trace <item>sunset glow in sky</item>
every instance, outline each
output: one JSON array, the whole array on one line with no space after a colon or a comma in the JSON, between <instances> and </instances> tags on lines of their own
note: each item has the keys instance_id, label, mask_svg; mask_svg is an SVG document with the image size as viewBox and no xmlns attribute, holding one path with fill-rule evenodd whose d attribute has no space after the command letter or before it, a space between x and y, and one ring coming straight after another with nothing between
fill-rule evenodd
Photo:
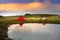
<instances>
[{"instance_id":1,"label":"sunset glow in sky","mask_svg":"<svg viewBox=\"0 0 60 40\"><path fill-rule=\"evenodd\" d=\"M53 14L60 14L60 0L0 0L0 11L4 12L3 11L13 11L15 13L16 11L19 11L20 12L20 15L22 12L30 12L30 13L51 13L52 14L53 13ZM2 14L2 15L4 14L5 15L4 13L0 13L0 14ZM23 11L21 12L21 11ZM9 12L10 13L10 12ZM8 14L7 15L8 15Z\"/></svg>"},{"instance_id":2,"label":"sunset glow in sky","mask_svg":"<svg viewBox=\"0 0 60 40\"><path fill-rule=\"evenodd\" d=\"M37 2L34 2L34 3L22 4L18 4L14 3L16 4L11 3L7 4L0 4L0 10L34 10L38 8L38 7L42 7L42 4Z\"/></svg>"},{"instance_id":3,"label":"sunset glow in sky","mask_svg":"<svg viewBox=\"0 0 60 40\"><path fill-rule=\"evenodd\" d=\"M0 10L13 10L14 11L14 10L37 10L37 9L41 9L42 10L43 7L43 11L45 8L48 8L48 9L52 7L56 8L56 7L53 6L57 5L57 9L60 9L60 6L59 6L60 5L60 1L58 0L58 1L57 0L0 0ZM53 4L54 4L54 5ZM49 8L48 7L49 7Z\"/></svg>"}]
</instances>

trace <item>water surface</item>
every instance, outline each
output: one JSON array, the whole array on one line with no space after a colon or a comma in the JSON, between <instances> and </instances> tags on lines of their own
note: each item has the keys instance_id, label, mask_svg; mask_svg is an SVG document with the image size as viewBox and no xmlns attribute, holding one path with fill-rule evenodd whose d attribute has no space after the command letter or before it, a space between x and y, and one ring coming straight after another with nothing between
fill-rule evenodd
<instances>
[{"instance_id":1,"label":"water surface","mask_svg":"<svg viewBox=\"0 0 60 40\"><path fill-rule=\"evenodd\" d=\"M60 40L60 24L47 24L45 25L37 23L25 23L21 28L19 24L13 24L8 27L8 37L14 40Z\"/></svg>"}]
</instances>

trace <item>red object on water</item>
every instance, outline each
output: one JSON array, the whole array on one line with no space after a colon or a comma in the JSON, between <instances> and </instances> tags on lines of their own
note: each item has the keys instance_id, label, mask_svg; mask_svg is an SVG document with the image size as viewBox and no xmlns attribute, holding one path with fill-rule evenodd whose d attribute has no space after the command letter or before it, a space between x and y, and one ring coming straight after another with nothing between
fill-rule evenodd
<instances>
[{"instance_id":1,"label":"red object on water","mask_svg":"<svg viewBox=\"0 0 60 40\"><path fill-rule=\"evenodd\" d=\"M23 16L21 16L16 20L19 21L24 22L25 20ZM20 26L22 27L23 24L21 22Z\"/></svg>"}]
</instances>

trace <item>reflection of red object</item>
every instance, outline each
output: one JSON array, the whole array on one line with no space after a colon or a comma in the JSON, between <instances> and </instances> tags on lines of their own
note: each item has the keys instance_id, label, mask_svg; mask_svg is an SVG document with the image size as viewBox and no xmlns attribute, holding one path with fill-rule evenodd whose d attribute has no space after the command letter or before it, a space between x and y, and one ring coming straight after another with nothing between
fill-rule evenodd
<instances>
[{"instance_id":1,"label":"reflection of red object","mask_svg":"<svg viewBox=\"0 0 60 40\"><path fill-rule=\"evenodd\" d=\"M20 24L21 28L23 24Z\"/></svg>"},{"instance_id":2,"label":"reflection of red object","mask_svg":"<svg viewBox=\"0 0 60 40\"><path fill-rule=\"evenodd\" d=\"M24 16L20 16L17 20L18 21L24 22L26 20L22 17ZM22 24L21 22L20 26L24 25Z\"/></svg>"}]
</instances>

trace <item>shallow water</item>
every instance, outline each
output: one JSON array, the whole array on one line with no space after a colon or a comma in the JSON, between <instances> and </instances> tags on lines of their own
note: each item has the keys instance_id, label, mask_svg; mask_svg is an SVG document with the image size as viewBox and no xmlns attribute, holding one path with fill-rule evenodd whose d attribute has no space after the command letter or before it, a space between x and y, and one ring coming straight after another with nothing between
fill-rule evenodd
<instances>
[{"instance_id":1,"label":"shallow water","mask_svg":"<svg viewBox=\"0 0 60 40\"><path fill-rule=\"evenodd\" d=\"M14 40L60 40L60 24L47 24L45 25L37 23L28 23L24 24L21 28L19 24L13 24L8 27L8 37Z\"/></svg>"}]
</instances>

